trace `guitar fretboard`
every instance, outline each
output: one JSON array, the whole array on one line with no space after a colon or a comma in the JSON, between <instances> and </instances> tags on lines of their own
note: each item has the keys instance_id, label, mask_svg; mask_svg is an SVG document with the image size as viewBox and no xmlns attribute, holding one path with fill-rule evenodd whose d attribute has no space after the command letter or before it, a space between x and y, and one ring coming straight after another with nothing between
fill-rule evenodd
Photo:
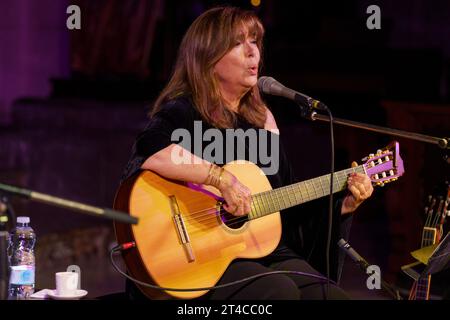
<instances>
[{"instance_id":1,"label":"guitar fretboard","mask_svg":"<svg viewBox=\"0 0 450 320\"><path fill-rule=\"evenodd\" d=\"M429 295L431 276L429 275L425 276L420 276L417 282L416 294L415 299L418 300L427 300L429 299Z\"/></svg>"},{"instance_id":2,"label":"guitar fretboard","mask_svg":"<svg viewBox=\"0 0 450 320\"><path fill-rule=\"evenodd\" d=\"M248 217L251 220L285 209L323 197L330 194L330 181L331 175L327 174L322 176L275 189L252 195L252 209ZM363 165L356 167L347 169L333 173L333 186L332 191L335 193L344 190L347 185L347 178L350 173L365 173Z\"/></svg>"}]
</instances>

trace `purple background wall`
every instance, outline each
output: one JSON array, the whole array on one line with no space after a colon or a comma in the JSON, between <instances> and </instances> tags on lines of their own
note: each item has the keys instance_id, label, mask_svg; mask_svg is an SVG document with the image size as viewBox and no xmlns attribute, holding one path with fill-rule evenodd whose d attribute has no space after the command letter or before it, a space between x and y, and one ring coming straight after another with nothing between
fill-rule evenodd
<instances>
[{"instance_id":1,"label":"purple background wall","mask_svg":"<svg viewBox=\"0 0 450 320\"><path fill-rule=\"evenodd\" d=\"M7 0L0 3L0 12L2 12L2 18L0 22L0 41L1 45L0 56L0 113L0 122L5 124L11 120L11 105L15 99L25 96L47 97L51 91L50 78L67 78L70 74L69 48L70 42L69 34L65 26L65 11L68 1L33 1L25 0L11 1Z\"/></svg>"}]
</instances>

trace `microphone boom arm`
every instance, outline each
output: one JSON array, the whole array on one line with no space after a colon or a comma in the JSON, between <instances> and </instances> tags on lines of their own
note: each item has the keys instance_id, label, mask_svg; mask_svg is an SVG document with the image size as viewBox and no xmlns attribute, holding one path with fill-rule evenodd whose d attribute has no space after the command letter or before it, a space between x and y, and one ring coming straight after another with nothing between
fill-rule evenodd
<instances>
[{"instance_id":1,"label":"microphone boom arm","mask_svg":"<svg viewBox=\"0 0 450 320\"><path fill-rule=\"evenodd\" d=\"M0 183L0 192L16 195L27 199L48 204L91 215L114 220L130 224L138 224L138 218L134 217L123 212L118 211L106 208L102 208L89 205L41 193L30 190L19 188L9 185Z\"/></svg>"},{"instance_id":2,"label":"microphone boom arm","mask_svg":"<svg viewBox=\"0 0 450 320\"><path fill-rule=\"evenodd\" d=\"M449 138L443 138L435 137L417 133L384 127L369 124L333 117L333 123L361 129L375 132L379 133L386 134L409 139L428 143L436 145L442 149L449 149ZM331 121L329 117L325 115L317 114L316 112L312 112L310 119L313 120L318 120L327 122Z\"/></svg>"}]
</instances>

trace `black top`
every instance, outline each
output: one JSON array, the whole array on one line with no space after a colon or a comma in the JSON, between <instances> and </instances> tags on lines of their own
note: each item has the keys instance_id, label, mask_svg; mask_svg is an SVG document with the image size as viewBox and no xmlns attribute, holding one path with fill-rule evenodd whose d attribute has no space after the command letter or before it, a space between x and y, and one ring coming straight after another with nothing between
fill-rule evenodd
<instances>
[{"instance_id":1,"label":"black top","mask_svg":"<svg viewBox=\"0 0 450 320\"><path fill-rule=\"evenodd\" d=\"M217 154L206 152L208 145L215 142L199 140L204 142L199 146L198 136L202 137L206 130L213 128L210 124L204 121L189 97L182 97L168 102L162 105L161 110L156 113L136 139L132 151L131 157L126 167L122 180L126 179L139 172L142 164L150 156L173 143L178 143L199 157L215 163L220 166L232 160L242 159L252 161L265 171L272 188L276 188L295 183L296 181L279 136L271 132L260 128L256 128L239 115L234 129L241 129L246 130L252 128L261 131L262 135L256 134L259 148L264 142L267 152L249 152L249 148L255 145L249 146L250 139L236 139L233 144L223 143L223 157L217 158ZM316 200L281 211L282 223L282 238L276 250L268 256L262 259L266 262L283 260L290 257L303 257L309 261L313 267L325 274L325 252L327 235L328 197ZM343 261L343 255L338 260L338 253L337 240L348 233L351 219L346 219L343 224L340 217L340 207L341 201L336 201L333 217L333 224L330 257L331 269L331 277L335 280L339 278L338 263ZM260 158L260 154L268 156L272 159L276 159L267 150L271 150L271 144L275 142L279 144L279 168L273 173L267 159ZM171 140L172 133L177 129L184 129L192 139L180 139L176 141ZM225 138L226 134L226 129L219 129ZM262 136L268 138L261 141ZM252 158L257 155L257 159Z\"/></svg>"}]
</instances>

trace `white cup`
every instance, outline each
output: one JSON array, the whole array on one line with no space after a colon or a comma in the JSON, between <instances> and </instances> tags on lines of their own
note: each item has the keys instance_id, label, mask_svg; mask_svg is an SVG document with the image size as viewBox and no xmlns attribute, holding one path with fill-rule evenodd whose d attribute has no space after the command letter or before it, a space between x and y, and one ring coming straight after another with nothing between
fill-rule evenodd
<instances>
[{"instance_id":1,"label":"white cup","mask_svg":"<svg viewBox=\"0 0 450 320\"><path fill-rule=\"evenodd\" d=\"M55 274L56 288L56 294L59 296L71 296L75 295L77 289L78 283L78 273L74 272L58 272Z\"/></svg>"}]
</instances>

